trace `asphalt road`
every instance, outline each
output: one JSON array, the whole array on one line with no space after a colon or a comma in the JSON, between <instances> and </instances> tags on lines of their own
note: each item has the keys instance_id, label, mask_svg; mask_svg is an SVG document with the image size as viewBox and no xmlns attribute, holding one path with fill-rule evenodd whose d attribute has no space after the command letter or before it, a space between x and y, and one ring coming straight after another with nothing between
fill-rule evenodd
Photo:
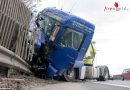
<instances>
[{"instance_id":1,"label":"asphalt road","mask_svg":"<svg viewBox=\"0 0 130 90\"><path fill-rule=\"evenodd\" d=\"M102 82L92 81L78 82L65 82L57 84L49 85L47 85L43 87L37 87L30 89L33 90L130 90L130 81L112 80L114 81L110 80L108 81Z\"/></svg>"}]
</instances>

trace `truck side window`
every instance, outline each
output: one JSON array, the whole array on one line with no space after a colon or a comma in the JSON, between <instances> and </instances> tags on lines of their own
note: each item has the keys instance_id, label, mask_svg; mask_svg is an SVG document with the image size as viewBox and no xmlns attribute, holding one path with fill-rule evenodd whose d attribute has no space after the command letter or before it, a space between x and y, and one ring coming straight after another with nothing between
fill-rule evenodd
<instances>
[{"instance_id":1,"label":"truck side window","mask_svg":"<svg viewBox=\"0 0 130 90\"><path fill-rule=\"evenodd\" d=\"M81 33L69 28L66 28L59 42L59 44L63 47L68 47L72 48L76 50L79 50L79 48L83 40L83 33Z\"/></svg>"}]
</instances>

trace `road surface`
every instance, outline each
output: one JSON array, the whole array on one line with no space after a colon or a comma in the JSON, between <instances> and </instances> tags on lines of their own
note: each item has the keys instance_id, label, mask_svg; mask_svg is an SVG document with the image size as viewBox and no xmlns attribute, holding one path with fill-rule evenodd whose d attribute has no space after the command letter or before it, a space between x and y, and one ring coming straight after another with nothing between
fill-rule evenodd
<instances>
[{"instance_id":1,"label":"road surface","mask_svg":"<svg viewBox=\"0 0 130 90\"><path fill-rule=\"evenodd\" d=\"M111 80L109 81L102 82L92 81L78 82L65 82L57 84L49 85L47 85L43 87L34 87L30 90L130 90L130 81L113 80L113 81Z\"/></svg>"}]
</instances>

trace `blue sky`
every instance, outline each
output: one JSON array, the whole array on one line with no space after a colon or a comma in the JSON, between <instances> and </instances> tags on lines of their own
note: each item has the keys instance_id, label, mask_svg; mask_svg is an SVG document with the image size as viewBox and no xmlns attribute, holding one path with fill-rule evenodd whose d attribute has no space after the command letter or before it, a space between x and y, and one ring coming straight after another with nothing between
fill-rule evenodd
<instances>
[{"instance_id":1,"label":"blue sky","mask_svg":"<svg viewBox=\"0 0 130 90\"><path fill-rule=\"evenodd\" d=\"M41 0L42 2L43 3L39 3L38 11L39 9L39 11L47 7L56 7L59 9L63 8L62 9L67 12L71 11L71 13L76 15L82 18L95 24L96 28L95 33L93 39L96 43L97 55L95 59L95 65L106 65L109 67L111 74L119 74L126 68L130 68L130 57L129 53L130 49L130 40L128 40L130 37L130 0ZM113 11L115 10L109 11L104 11L105 6L106 7L110 7L114 8L114 3L118 1L119 7L125 7L129 8L129 10Z\"/></svg>"}]
</instances>

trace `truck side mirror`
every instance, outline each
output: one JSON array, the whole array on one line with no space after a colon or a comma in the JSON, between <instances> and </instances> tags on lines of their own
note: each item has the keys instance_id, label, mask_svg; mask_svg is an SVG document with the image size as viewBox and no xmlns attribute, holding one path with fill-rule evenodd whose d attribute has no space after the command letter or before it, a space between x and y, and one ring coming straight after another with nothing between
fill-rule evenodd
<instances>
[{"instance_id":1,"label":"truck side mirror","mask_svg":"<svg viewBox=\"0 0 130 90\"><path fill-rule=\"evenodd\" d=\"M38 24L38 19L36 19L35 24L36 22L37 27L40 27L39 22Z\"/></svg>"}]
</instances>

